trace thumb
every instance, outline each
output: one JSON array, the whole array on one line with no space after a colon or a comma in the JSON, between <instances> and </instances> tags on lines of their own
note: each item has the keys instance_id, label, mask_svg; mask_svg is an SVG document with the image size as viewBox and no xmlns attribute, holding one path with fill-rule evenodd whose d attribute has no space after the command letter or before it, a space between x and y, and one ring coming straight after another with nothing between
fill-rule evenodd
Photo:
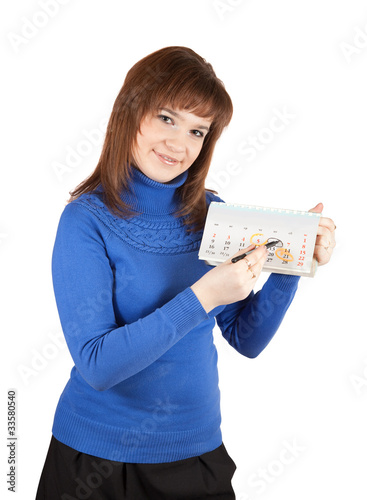
<instances>
[{"instance_id":1,"label":"thumb","mask_svg":"<svg viewBox=\"0 0 367 500\"><path fill-rule=\"evenodd\" d=\"M324 207L322 203L318 203L315 207L309 210L309 212L318 213L322 213Z\"/></svg>"}]
</instances>

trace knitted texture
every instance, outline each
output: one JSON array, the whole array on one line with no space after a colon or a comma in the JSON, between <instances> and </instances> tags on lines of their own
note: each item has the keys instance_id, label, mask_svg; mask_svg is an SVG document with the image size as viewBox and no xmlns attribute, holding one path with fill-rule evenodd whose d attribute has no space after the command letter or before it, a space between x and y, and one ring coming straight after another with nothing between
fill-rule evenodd
<instances>
[{"instance_id":1,"label":"knitted texture","mask_svg":"<svg viewBox=\"0 0 367 500\"><path fill-rule=\"evenodd\" d=\"M212 268L197 257L203 231L188 234L182 218L174 217L179 205L176 189L187 179L187 171L166 185L156 182L134 169L129 192L120 194L139 214L127 220L113 215L104 204L101 192L83 195L65 207L59 222L52 259L52 274L56 301L65 338L74 363L69 379L60 397L56 411L52 431L56 439L79 451L103 458L125 462L149 463L170 462L195 456L214 450L222 443L217 351L213 339L213 329L216 321L225 338L242 356L255 357L265 348L277 330L295 294L299 277L272 274L261 291L233 304L216 307L208 315L190 287ZM207 203L223 200L207 192Z\"/></svg>"},{"instance_id":2,"label":"knitted texture","mask_svg":"<svg viewBox=\"0 0 367 500\"><path fill-rule=\"evenodd\" d=\"M175 220L167 221L158 220L154 221L136 217L129 219L118 219L111 214L106 208L102 202L98 203L95 197L87 196L78 202L92 213L104 224L112 230L116 236L135 248L148 252L167 254L178 254L184 252L195 251L199 249L203 231L189 234L183 230L183 224L184 217Z\"/></svg>"}]
</instances>

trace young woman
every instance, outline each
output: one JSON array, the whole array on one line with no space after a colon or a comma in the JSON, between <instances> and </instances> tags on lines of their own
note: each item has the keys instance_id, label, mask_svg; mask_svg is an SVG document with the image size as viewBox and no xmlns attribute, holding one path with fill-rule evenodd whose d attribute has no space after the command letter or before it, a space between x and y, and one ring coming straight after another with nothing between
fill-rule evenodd
<instances>
[{"instance_id":1,"label":"young woman","mask_svg":"<svg viewBox=\"0 0 367 500\"><path fill-rule=\"evenodd\" d=\"M216 348L213 342L212 331L216 321L227 341L244 356L255 357L266 347L278 328L296 292L299 277L272 274L257 295L253 290L268 255L264 247L257 248L249 257L234 264L229 260L213 269L197 257L209 202L222 200L204 186L215 144L232 117L232 102L210 64L190 49L183 47L167 47L142 59L129 71L112 111L100 160L93 174L75 189L60 219L52 260L54 290L63 331L75 365L57 406L50 445L37 492L37 500L80 499L178 500L215 498L223 500L236 498L230 483L236 467L222 443ZM334 222L322 217L315 254L320 264L328 262L334 245ZM270 301L274 303L273 313L250 331L246 327L254 314Z\"/></svg>"}]
</instances>

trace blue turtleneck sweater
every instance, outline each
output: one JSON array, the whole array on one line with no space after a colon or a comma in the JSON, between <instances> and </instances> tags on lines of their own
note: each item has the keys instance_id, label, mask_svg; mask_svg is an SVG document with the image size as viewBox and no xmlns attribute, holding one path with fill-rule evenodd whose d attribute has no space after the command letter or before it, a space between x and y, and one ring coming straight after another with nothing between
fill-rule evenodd
<instances>
[{"instance_id":1,"label":"blue turtleneck sweater","mask_svg":"<svg viewBox=\"0 0 367 500\"><path fill-rule=\"evenodd\" d=\"M142 214L129 219L115 217L105 206L100 192L85 194L66 206L59 222L52 260L54 290L63 331L75 365L57 406L52 432L59 441L81 452L116 461L142 463L172 462L212 451L222 444L216 348L214 344L212 331L216 321L223 335L236 350L248 357L255 357L264 349L277 330L294 296L299 277L271 274L260 292L250 294L246 299L226 306L220 306L207 313L190 287L212 268L197 257L203 231L188 234L182 220L173 216L178 207L177 188L186 181L187 171L165 185L152 180L134 168L129 192L120 195ZM208 191L206 202L222 200Z\"/></svg>"}]
</instances>

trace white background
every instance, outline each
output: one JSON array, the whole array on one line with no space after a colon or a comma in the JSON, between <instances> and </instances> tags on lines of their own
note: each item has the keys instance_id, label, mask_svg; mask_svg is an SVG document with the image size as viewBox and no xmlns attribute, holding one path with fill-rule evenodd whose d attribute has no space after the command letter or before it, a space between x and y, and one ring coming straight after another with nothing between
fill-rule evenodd
<instances>
[{"instance_id":1,"label":"white background","mask_svg":"<svg viewBox=\"0 0 367 500\"><path fill-rule=\"evenodd\" d=\"M276 337L260 356L253 361L239 355L221 338L217 327L214 333L218 345L224 441L237 466L233 484L239 500L343 499L366 500L367 349L365 311L365 207L363 198L366 184L367 5L363 0L272 0L98 1L94 0L48 1L19 1L1 4L1 45L2 75L1 110L2 165L0 229L2 366L1 490L1 496L12 497L7 491L7 389L17 389L17 499L33 499L49 444L54 410L73 363L63 341L52 289L50 262L57 224L70 191L95 168L103 141L87 144L85 134L104 126L128 69L143 56L167 45L189 46L210 62L232 97L235 110L233 119L218 144L206 186L216 188L225 201L306 210L323 201L324 215L335 219L338 245L331 263L319 270L315 278L302 278L294 301ZM269 125L276 113L282 112L289 116L282 130L272 134ZM252 136L260 145L250 160L243 152ZM79 160L71 161L71 150L80 152ZM66 167L61 174L55 167L56 162Z\"/></svg>"}]
</instances>

